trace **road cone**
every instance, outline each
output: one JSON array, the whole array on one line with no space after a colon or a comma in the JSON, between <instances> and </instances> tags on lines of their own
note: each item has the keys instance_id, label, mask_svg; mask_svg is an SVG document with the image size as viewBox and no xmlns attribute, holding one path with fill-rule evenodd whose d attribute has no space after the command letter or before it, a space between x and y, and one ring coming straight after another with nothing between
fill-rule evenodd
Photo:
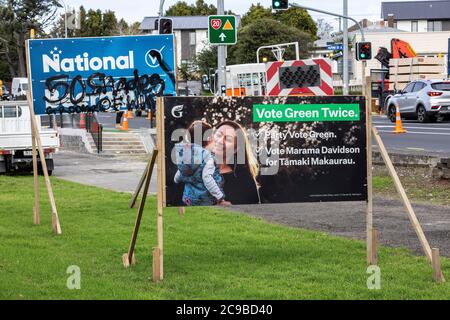
<instances>
[{"instance_id":1,"label":"road cone","mask_svg":"<svg viewBox=\"0 0 450 320\"><path fill-rule=\"evenodd\" d=\"M130 109L127 113L126 117L129 119L133 119L134 118L132 114L132 112Z\"/></svg>"},{"instance_id":2,"label":"road cone","mask_svg":"<svg viewBox=\"0 0 450 320\"><path fill-rule=\"evenodd\" d=\"M85 129L86 127L85 115L84 113L80 113L80 126L79 124L80 129Z\"/></svg>"},{"instance_id":3,"label":"road cone","mask_svg":"<svg viewBox=\"0 0 450 320\"><path fill-rule=\"evenodd\" d=\"M129 127L128 129L128 119L124 114L122 125L120 129L120 130L124 131L128 131Z\"/></svg>"},{"instance_id":4,"label":"road cone","mask_svg":"<svg viewBox=\"0 0 450 320\"><path fill-rule=\"evenodd\" d=\"M400 105L396 104L396 123L395 130L392 132L396 134L406 133L407 131L403 128L400 111L399 106Z\"/></svg>"}]
</instances>

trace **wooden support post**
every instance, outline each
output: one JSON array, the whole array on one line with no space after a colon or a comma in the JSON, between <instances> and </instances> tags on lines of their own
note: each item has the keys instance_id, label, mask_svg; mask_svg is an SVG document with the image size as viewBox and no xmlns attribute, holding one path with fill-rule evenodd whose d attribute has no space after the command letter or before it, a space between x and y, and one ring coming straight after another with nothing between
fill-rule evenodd
<instances>
[{"instance_id":1,"label":"wooden support post","mask_svg":"<svg viewBox=\"0 0 450 320\"><path fill-rule=\"evenodd\" d=\"M132 235L128 252L123 255L122 259L124 267L126 268L136 263L135 259L134 252L139 230L144 209L151 179L152 174L156 160L158 156L158 151L156 148L153 152L152 157L149 161L146 167L146 172L142 175L146 177L144 183L144 189L141 201L138 210L136 219L135 224Z\"/></svg>"},{"instance_id":2,"label":"wooden support post","mask_svg":"<svg viewBox=\"0 0 450 320\"><path fill-rule=\"evenodd\" d=\"M370 265L378 265L377 252L377 243L378 239L377 232L375 229L371 229L371 250Z\"/></svg>"},{"instance_id":3,"label":"wooden support post","mask_svg":"<svg viewBox=\"0 0 450 320\"><path fill-rule=\"evenodd\" d=\"M138 197L148 173L148 168L151 162L149 161L141 177L137 187L131 199L129 206L130 209L135 207L136 202Z\"/></svg>"},{"instance_id":4,"label":"wooden support post","mask_svg":"<svg viewBox=\"0 0 450 320\"><path fill-rule=\"evenodd\" d=\"M164 111L163 98L157 97L157 104L156 116L157 124L157 144L159 152L159 155L157 159L157 183L158 187L157 200L157 250L153 250L153 281L158 281L163 280L164 273L163 264L163 257L164 253L163 248L163 210L165 203L165 168L164 170L165 162L164 130ZM154 259L156 255L158 259Z\"/></svg>"},{"instance_id":5,"label":"wooden support post","mask_svg":"<svg viewBox=\"0 0 450 320\"><path fill-rule=\"evenodd\" d=\"M367 265L376 265L376 261L373 260L373 257L376 256L376 247L373 246L372 232L373 228L373 193L372 170L372 133L371 129L372 125L372 117L370 104L371 94L370 90L371 84L371 79L369 76L365 79L366 83L366 127L366 134L367 156L367 189L368 195L366 217L366 236L367 258Z\"/></svg>"},{"instance_id":6,"label":"wooden support post","mask_svg":"<svg viewBox=\"0 0 450 320\"><path fill-rule=\"evenodd\" d=\"M161 260L160 262L161 254L160 250L157 246L155 249L154 247L152 252L153 262L153 274L152 276L153 282L157 282L161 280L162 280L162 276L160 266L161 268Z\"/></svg>"},{"instance_id":7,"label":"wooden support post","mask_svg":"<svg viewBox=\"0 0 450 320\"><path fill-rule=\"evenodd\" d=\"M35 141L37 145L40 157L42 169L46 185L52 212L52 228L54 233L58 235L62 234L55 200L51 183L49 177L46 164L44 152L40 135L36 121L36 117L34 111L34 105L31 93L32 89L30 60L29 53L29 41L26 41L26 53L27 69L28 81L30 88L27 93L27 99L29 107L31 124L32 137L34 133ZM38 187L35 182L35 188ZM35 189L35 197L37 193ZM34 166L34 169L38 166ZM36 208L36 201L35 206Z\"/></svg>"},{"instance_id":8,"label":"wooden support post","mask_svg":"<svg viewBox=\"0 0 450 320\"><path fill-rule=\"evenodd\" d=\"M433 277L434 281L438 283L441 283L445 282L445 279L442 273L441 268L440 260L439 249L437 248L433 248L432 251L432 261L433 273Z\"/></svg>"},{"instance_id":9,"label":"wooden support post","mask_svg":"<svg viewBox=\"0 0 450 320\"><path fill-rule=\"evenodd\" d=\"M383 159L394 182L394 184L400 196L407 213L409 219L411 223L414 230L418 237L424 252L428 260L432 263L432 252L429 244L418 220L415 214L411 204L409 200L398 176L393 165L382 140L376 128L372 127L373 134L376 141L378 145Z\"/></svg>"},{"instance_id":10,"label":"wooden support post","mask_svg":"<svg viewBox=\"0 0 450 320\"><path fill-rule=\"evenodd\" d=\"M34 185L34 198L33 217L33 221L35 225L40 225L40 199L39 182L38 167L37 154L36 139L34 129L33 131L31 127L32 150L33 167Z\"/></svg>"}]
</instances>

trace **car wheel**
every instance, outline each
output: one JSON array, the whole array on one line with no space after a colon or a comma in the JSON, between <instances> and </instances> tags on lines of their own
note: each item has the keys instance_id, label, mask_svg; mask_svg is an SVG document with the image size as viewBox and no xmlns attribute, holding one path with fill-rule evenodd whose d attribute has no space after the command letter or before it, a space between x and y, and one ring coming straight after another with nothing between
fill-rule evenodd
<instances>
[{"instance_id":1,"label":"car wheel","mask_svg":"<svg viewBox=\"0 0 450 320\"><path fill-rule=\"evenodd\" d=\"M390 107L389 105L388 112L388 117L391 122L395 123L396 121L396 110L395 106L391 105Z\"/></svg>"},{"instance_id":2,"label":"car wheel","mask_svg":"<svg viewBox=\"0 0 450 320\"><path fill-rule=\"evenodd\" d=\"M422 106L419 106L417 109L417 120L421 123L425 123L429 121L429 119L426 113L426 109Z\"/></svg>"}]
</instances>

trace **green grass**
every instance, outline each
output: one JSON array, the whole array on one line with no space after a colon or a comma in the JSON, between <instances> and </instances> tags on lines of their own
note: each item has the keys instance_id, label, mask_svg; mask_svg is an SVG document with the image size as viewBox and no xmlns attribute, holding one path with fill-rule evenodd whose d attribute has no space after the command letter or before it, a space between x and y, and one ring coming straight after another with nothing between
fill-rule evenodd
<instances>
[{"instance_id":1,"label":"green grass","mask_svg":"<svg viewBox=\"0 0 450 320\"><path fill-rule=\"evenodd\" d=\"M438 180L432 178L425 173L426 169L419 169L410 168L398 170L402 184L410 200L417 202L450 206L450 181L444 179ZM399 198L392 179L387 173L380 173L373 176L373 180L374 192L392 198Z\"/></svg>"},{"instance_id":2,"label":"green grass","mask_svg":"<svg viewBox=\"0 0 450 320\"><path fill-rule=\"evenodd\" d=\"M431 299L450 299L450 284L434 284L431 269L425 258L414 256L404 249L380 248L381 290L368 290L366 285L365 242L336 237L321 233L271 224L258 219L214 208L188 209L184 217L179 216L175 209L165 209L164 281L157 284L151 282L151 251L156 243L155 221L155 198L151 197L144 215L136 253L138 265L125 270L121 263L121 255L127 250L136 212L128 209L129 195L52 179L64 235L56 236L51 233L51 219L45 191L42 187L42 226L32 225L32 208L33 200L32 177L16 177L0 176L0 220L0 299ZM68 290L66 286L67 277L66 270L71 264L81 267L81 290ZM442 258L442 269L450 280L450 261Z\"/></svg>"}]
</instances>

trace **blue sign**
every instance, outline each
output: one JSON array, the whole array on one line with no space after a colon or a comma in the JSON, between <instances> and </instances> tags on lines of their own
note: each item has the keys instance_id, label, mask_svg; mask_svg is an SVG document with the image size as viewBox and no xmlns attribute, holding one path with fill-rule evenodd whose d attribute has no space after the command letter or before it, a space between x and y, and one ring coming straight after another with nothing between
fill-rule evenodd
<instances>
[{"instance_id":1,"label":"blue sign","mask_svg":"<svg viewBox=\"0 0 450 320\"><path fill-rule=\"evenodd\" d=\"M133 110L137 109L146 110L155 108L156 95L176 95L176 80L174 42L174 35L147 35L143 36L131 36L91 38L45 39L29 40L29 62L31 70L32 94L36 114L67 113L90 111Z\"/></svg>"},{"instance_id":2,"label":"blue sign","mask_svg":"<svg viewBox=\"0 0 450 320\"><path fill-rule=\"evenodd\" d=\"M331 44L333 45L328 45L327 48L327 50L337 51L339 50L343 50L343 44Z\"/></svg>"}]
</instances>

